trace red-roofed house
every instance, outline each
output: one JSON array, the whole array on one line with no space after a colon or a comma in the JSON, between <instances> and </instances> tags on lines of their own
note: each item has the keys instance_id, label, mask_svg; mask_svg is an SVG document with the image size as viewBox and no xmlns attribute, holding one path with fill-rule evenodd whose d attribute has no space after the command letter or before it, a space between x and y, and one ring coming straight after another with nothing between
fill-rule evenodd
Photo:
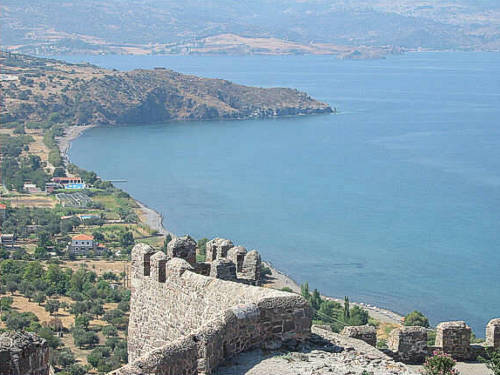
<instances>
[{"instance_id":1,"label":"red-roofed house","mask_svg":"<svg viewBox=\"0 0 500 375\"><path fill-rule=\"evenodd\" d=\"M91 235L80 234L73 237L68 247L69 253L76 255L86 255L90 251L95 251L97 247L97 243Z\"/></svg>"}]
</instances>

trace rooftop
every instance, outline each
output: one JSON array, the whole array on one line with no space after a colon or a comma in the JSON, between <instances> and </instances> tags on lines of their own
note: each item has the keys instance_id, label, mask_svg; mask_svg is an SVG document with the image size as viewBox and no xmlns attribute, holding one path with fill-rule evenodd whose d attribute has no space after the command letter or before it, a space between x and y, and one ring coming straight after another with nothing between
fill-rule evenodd
<instances>
[{"instance_id":1,"label":"rooftop","mask_svg":"<svg viewBox=\"0 0 500 375\"><path fill-rule=\"evenodd\" d=\"M90 235L80 234L73 237L71 238L74 240L87 241L94 240L94 237Z\"/></svg>"}]
</instances>

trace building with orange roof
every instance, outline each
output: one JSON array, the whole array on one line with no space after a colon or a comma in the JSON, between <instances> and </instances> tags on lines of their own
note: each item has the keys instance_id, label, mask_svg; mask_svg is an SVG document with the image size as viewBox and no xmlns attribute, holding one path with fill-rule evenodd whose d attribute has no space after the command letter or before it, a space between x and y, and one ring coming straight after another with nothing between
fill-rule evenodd
<instances>
[{"instance_id":1,"label":"building with orange roof","mask_svg":"<svg viewBox=\"0 0 500 375\"><path fill-rule=\"evenodd\" d=\"M71 241L68 246L68 250L70 254L77 255L87 255L91 251L95 251L97 247L97 244L93 236L84 234L80 234L73 236Z\"/></svg>"},{"instance_id":2,"label":"building with orange roof","mask_svg":"<svg viewBox=\"0 0 500 375\"><path fill-rule=\"evenodd\" d=\"M72 255L88 255L90 251L93 251L95 255L99 255L106 250L105 246L97 242L92 235L82 234L77 235L73 236L71 241L68 245L68 252Z\"/></svg>"}]
</instances>

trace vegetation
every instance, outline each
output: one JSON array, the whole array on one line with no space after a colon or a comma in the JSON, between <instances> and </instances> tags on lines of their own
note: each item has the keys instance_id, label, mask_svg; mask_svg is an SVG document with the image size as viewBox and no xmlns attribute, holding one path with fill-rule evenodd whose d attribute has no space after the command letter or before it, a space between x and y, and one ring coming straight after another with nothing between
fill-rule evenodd
<instances>
[{"instance_id":1,"label":"vegetation","mask_svg":"<svg viewBox=\"0 0 500 375\"><path fill-rule=\"evenodd\" d=\"M481 357L478 359L482 362L485 363L489 370L495 375L500 375L500 349L493 349L489 348L488 350L487 348L487 358Z\"/></svg>"},{"instance_id":2,"label":"vegetation","mask_svg":"<svg viewBox=\"0 0 500 375\"><path fill-rule=\"evenodd\" d=\"M318 290L314 289L312 293L310 293L308 283L301 285L301 294L310 304L314 312L313 318L316 324L325 324L330 326L334 332L339 332L346 326L355 326L368 324L369 316L367 311L358 306L350 307L349 299L346 297L343 305L337 302L327 299L322 298Z\"/></svg>"},{"instance_id":3,"label":"vegetation","mask_svg":"<svg viewBox=\"0 0 500 375\"><path fill-rule=\"evenodd\" d=\"M439 351L435 351L431 357L427 358L424 364L424 375L459 375L458 371L455 369L456 361L452 359L450 355L443 353Z\"/></svg>"},{"instance_id":4,"label":"vegetation","mask_svg":"<svg viewBox=\"0 0 500 375\"><path fill-rule=\"evenodd\" d=\"M418 326L428 328L430 327L429 321L427 317L422 313L416 310L406 315L404 319L404 325L407 326Z\"/></svg>"},{"instance_id":5,"label":"vegetation","mask_svg":"<svg viewBox=\"0 0 500 375\"><path fill-rule=\"evenodd\" d=\"M48 341L50 347L54 350L53 363L58 369L70 373L77 373L82 369L75 366L75 358L69 347L64 347L56 333L66 329L57 317L60 309L74 316L74 324L69 330L75 346L81 349L90 350L88 362L100 372L108 372L127 362L126 342L123 338L128 322L130 291L117 284L122 277L109 271L99 276L94 272L82 267L74 271L69 268L63 268L55 264L44 264L38 261L18 261L10 259L0 261L0 289L7 289L14 293L18 291L26 297L43 306L50 315L56 317L47 324L41 324L39 319L33 312L18 312L12 308L14 296L1 296L0 301L1 319L9 330L25 330L35 332ZM101 318L108 323L104 326L92 324L92 320ZM105 339L104 343L99 340L98 331L101 331ZM104 304L114 303L115 308L104 308ZM113 288L110 282L115 282ZM66 300L73 301L66 304Z\"/></svg>"}]
</instances>

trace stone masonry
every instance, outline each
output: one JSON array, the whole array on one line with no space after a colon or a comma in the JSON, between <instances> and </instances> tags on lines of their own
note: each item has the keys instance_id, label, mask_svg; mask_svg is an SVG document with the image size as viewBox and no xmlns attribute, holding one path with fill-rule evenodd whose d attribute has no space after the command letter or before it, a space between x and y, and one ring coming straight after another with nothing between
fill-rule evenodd
<instances>
[{"instance_id":1,"label":"stone masonry","mask_svg":"<svg viewBox=\"0 0 500 375\"><path fill-rule=\"evenodd\" d=\"M190 375L209 374L223 361L238 353L262 346L277 346L285 342L301 342L309 337L312 318L312 312L307 302L299 295L209 277L195 273L196 266L179 257L171 257L160 252L156 253L149 245L137 244L132 251L131 286L131 309L128 333L128 343L129 365L114 372L121 375L144 374ZM217 260L210 265L224 264L229 266L231 278L236 274L236 263L224 258L232 247L231 241L216 239L209 247Z\"/></svg>"},{"instance_id":2,"label":"stone masonry","mask_svg":"<svg viewBox=\"0 0 500 375\"><path fill-rule=\"evenodd\" d=\"M341 335L361 340L367 343L372 346L376 346L377 339L376 336L376 328L372 326L364 325L366 326L347 326L342 330Z\"/></svg>"},{"instance_id":3,"label":"stone masonry","mask_svg":"<svg viewBox=\"0 0 500 375\"><path fill-rule=\"evenodd\" d=\"M422 327L404 326L403 327L395 329L391 332L388 341L388 347L400 361L410 364L419 364L423 362L428 355L427 338L427 329Z\"/></svg>"},{"instance_id":4,"label":"stone masonry","mask_svg":"<svg viewBox=\"0 0 500 375\"><path fill-rule=\"evenodd\" d=\"M49 348L47 342L36 335L32 333L18 332L7 332L0 335L0 375L49 375Z\"/></svg>"},{"instance_id":5,"label":"stone masonry","mask_svg":"<svg viewBox=\"0 0 500 375\"><path fill-rule=\"evenodd\" d=\"M490 347L499 348L500 348L500 319L492 319L488 324L486 328L486 345Z\"/></svg>"},{"instance_id":6,"label":"stone masonry","mask_svg":"<svg viewBox=\"0 0 500 375\"><path fill-rule=\"evenodd\" d=\"M462 360L470 359L471 355L471 348L470 344L471 334L471 328L463 321L453 321L451 322L446 322L438 324L437 329L435 346L443 351L444 353L449 354L455 359Z\"/></svg>"},{"instance_id":7,"label":"stone masonry","mask_svg":"<svg viewBox=\"0 0 500 375\"><path fill-rule=\"evenodd\" d=\"M247 253L247 250L242 246L236 246L228 250L227 257L229 259L236 265L236 270L239 274L240 273L242 272L244 260Z\"/></svg>"},{"instance_id":8,"label":"stone masonry","mask_svg":"<svg viewBox=\"0 0 500 375\"><path fill-rule=\"evenodd\" d=\"M190 236L185 236L176 238L170 241L167 246L167 256L169 259L174 258L180 258L184 259L191 264L196 263L196 243Z\"/></svg>"},{"instance_id":9,"label":"stone masonry","mask_svg":"<svg viewBox=\"0 0 500 375\"><path fill-rule=\"evenodd\" d=\"M229 240L220 238L216 238L207 242L206 247L206 262L211 262L219 258L225 258L229 250L234 247L233 243Z\"/></svg>"},{"instance_id":10,"label":"stone masonry","mask_svg":"<svg viewBox=\"0 0 500 375\"><path fill-rule=\"evenodd\" d=\"M221 258L216 260L211 263L210 276L218 279L236 281L237 278L236 273L236 266L231 260Z\"/></svg>"}]
</instances>

